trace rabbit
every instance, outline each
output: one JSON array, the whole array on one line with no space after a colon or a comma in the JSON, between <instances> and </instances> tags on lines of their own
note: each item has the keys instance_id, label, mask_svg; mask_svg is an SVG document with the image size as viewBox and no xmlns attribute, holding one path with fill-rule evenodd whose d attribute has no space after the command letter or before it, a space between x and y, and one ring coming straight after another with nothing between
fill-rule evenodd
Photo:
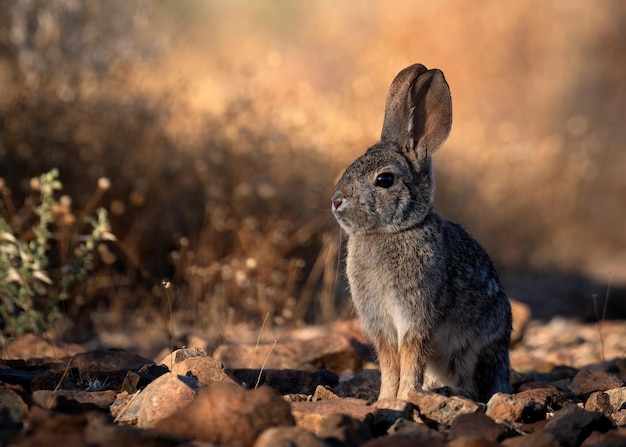
<instances>
[{"instance_id":1,"label":"rabbit","mask_svg":"<svg viewBox=\"0 0 626 447\"><path fill-rule=\"evenodd\" d=\"M412 390L446 388L485 403L495 392L509 392L510 364L508 350L512 326L511 307L492 262L482 247L459 225L443 219L434 209L434 189L431 156L445 142L451 129L452 113L450 90L442 72L416 64L403 69L392 82L387 99L381 139L345 170L337 184L331 202L331 212L348 236L346 271L355 310L377 353L381 372L380 399L393 398L408 400Z\"/></svg>"}]
</instances>

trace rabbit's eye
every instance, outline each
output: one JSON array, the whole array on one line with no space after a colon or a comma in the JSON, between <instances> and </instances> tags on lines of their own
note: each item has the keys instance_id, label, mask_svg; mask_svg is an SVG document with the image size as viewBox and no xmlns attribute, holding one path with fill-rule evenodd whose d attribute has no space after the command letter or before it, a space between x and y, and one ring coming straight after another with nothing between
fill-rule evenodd
<instances>
[{"instance_id":1,"label":"rabbit's eye","mask_svg":"<svg viewBox=\"0 0 626 447\"><path fill-rule=\"evenodd\" d=\"M394 183L394 175L391 173L386 172L378 175L376 179L375 186L384 188L388 188L392 186Z\"/></svg>"}]
</instances>

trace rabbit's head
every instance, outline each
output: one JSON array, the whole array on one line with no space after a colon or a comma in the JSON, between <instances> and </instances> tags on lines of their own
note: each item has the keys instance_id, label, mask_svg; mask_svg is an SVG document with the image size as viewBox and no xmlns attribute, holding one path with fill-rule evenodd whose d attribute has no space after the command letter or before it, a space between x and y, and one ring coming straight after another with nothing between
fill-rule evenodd
<instances>
[{"instance_id":1,"label":"rabbit's head","mask_svg":"<svg viewBox=\"0 0 626 447\"><path fill-rule=\"evenodd\" d=\"M342 228L349 234L391 233L410 228L419 224L432 209L434 190L430 157L446 140L451 129L452 113L450 91L442 72L436 69L427 70L423 65L416 64L402 70L393 81L387 99L381 141L370 148L346 170L336 186L331 205L332 211Z\"/></svg>"}]
</instances>

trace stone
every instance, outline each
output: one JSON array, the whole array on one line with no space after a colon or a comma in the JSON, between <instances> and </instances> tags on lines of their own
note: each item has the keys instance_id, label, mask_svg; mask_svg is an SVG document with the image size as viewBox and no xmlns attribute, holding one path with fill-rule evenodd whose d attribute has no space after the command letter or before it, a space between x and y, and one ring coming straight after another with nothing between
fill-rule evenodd
<instances>
[{"instance_id":1,"label":"stone","mask_svg":"<svg viewBox=\"0 0 626 447\"><path fill-rule=\"evenodd\" d=\"M611 407L614 412L626 409L626 387L615 388L606 390L605 393L608 396Z\"/></svg>"},{"instance_id":2,"label":"stone","mask_svg":"<svg viewBox=\"0 0 626 447\"><path fill-rule=\"evenodd\" d=\"M373 420L376 409L374 407L367 405L367 402L361 399L351 398L343 398L334 400L322 400L315 402L291 402L291 410L297 425L302 427L311 431L319 436L321 423L326 417L332 414L343 414L354 418L363 422L369 423Z\"/></svg>"},{"instance_id":3,"label":"stone","mask_svg":"<svg viewBox=\"0 0 626 447\"><path fill-rule=\"evenodd\" d=\"M50 390L37 390L32 393L33 401L37 404L48 409L55 409L58 405L58 398L62 397L66 399L75 401L81 404L92 404L100 408L108 410L111 405L115 400L116 394L113 390L90 392L82 390L66 390L60 389L56 391Z\"/></svg>"},{"instance_id":4,"label":"stone","mask_svg":"<svg viewBox=\"0 0 626 447\"><path fill-rule=\"evenodd\" d=\"M569 388L574 394L581 395L588 394L597 391L604 391L620 387L624 384L619 378L606 372L598 370L581 370L573 378Z\"/></svg>"},{"instance_id":5,"label":"stone","mask_svg":"<svg viewBox=\"0 0 626 447\"><path fill-rule=\"evenodd\" d=\"M619 410L610 415L610 418L616 426L621 427L626 426L626 409L622 409L624 410Z\"/></svg>"},{"instance_id":6,"label":"stone","mask_svg":"<svg viewBox=\"0 0 626 447\"><path fill-rule=\"evenodd\" d=\"M501 445L505 447L559 447L559 443L551 433L543 431L540 431L526 435L518 436L506 439L501 442Z\"/></svg>"},{"instance_id":7,"label":"stone","mask_svg":"<svg viewBox=\"0 0 626 447\"><path fill-rule=\"evenodd\" d=\"M622 428L617 430L611 430L603 433L595 431L581 444L581 447L622 447L626 445L626 428Z\"/></svg>"},{"instance_id":8,"label":"stone","mask_svg":"<svg viewBox=\"0 0 626 447\"><path fill-rule=\"evenodd\" d=\"M235 380L225 371L222 363L210 357L189 357L174 363L171 369L172 373L183 376L194 376L200 383L208 384L218 382L226 382L236 384Z\"/></svg>"},{"instance_id":9,"label":"stone","mask_svg":"<svg viewBox=\"0 0 626 447\"><path fill-rule=\"evenodd\" d=\"M326 442L333 445L358 446L371 439L372 435L368 426L363 422L345 414L333 413L323 418L317 430L318 436Z\"/></svg>"},{"instance_id":10,"label":"stone","mask_svg":"<svg viewBox=\"0 0 626 447\"><path fill-rule=\"evenodd\" d=\"M0 383L0 415L2 416L0 419L0 431L3 430L11 431L20 429L22 423L27 416L29 409L27 404L22 396L23 390L19 386Z\"/></svg>"},{"instance_id":11,"label":"stone","mask_svg":"<svg viewBox=\"0 0 626 447\"><path fill-rule=\"evenodd\" d=\"M237 369L229 371L236 382L242 385L246 388L251 389L262 385L266 385L272 388L282 395L291 394L301 394L312 395L319 385L331 387L337 385L339 379L337 375L328 370L308 371L285 369L280 370L272 369Z\"/></svg>"},{"instance_id":12,"label":"stone","mask_svg":"<svg viewBox=\"0 0 626 447\"><path fill-rule=\"evenodd\" d=\"M263 431L254 444L254 447L330 447L330 445L313 434L309 431L301 427L294 426L288 427L273 427Z\"/></svg>"},{"instance_id":13,"label":"stone","mask_svg":"<svg viewBox=\"0 0 626 447\"><path fill-rule=\"evenodd\" d=\"M318 385L315 390L312 397L312 401L324 400L335 399L339 399L339 396L325 386L319 385Z\"/></svg>"},{"instance_id":14,"label":"stone","mask_svg":"<svg viewBox=\"0 0 626 447\"><path fill-rule=\"evenodd\" d=\"M339 397L351 397L373 401L377 400L380 389L381 381L380 369L365 369L350 379L340 382L333 390Z\"/></svg>"},{"instance_id":15,"label":"stone","mask_svg":"<svg viewBox=\"0 0 626 447\"><path fill-rule=\"evenodd\" d=\"M466 438L460 437L462 438L457 438L448 443L448 447L500 447L500 444L496 442L481 438Z\"/></svg>"},{"instance_id":16,"label":"stone","mask_svg":"<svg viewBox=\"0 0 626 447\"><path fill-rule=\"evenodd\" d=\"M564 395L557 388L551 387L543 388L532 388L516 394L497 393L492 396L487 404L486 414L498 423L507 421L514 422L522 422L527 423L545 419L547 412L560 408L564 399Z\"/></svg>"},{"instance_id":17,"label":"stone","mask_svg":"<svg viewBox=\"0 0 626 447\"><path fill-rule=\"evenodd\" d=\"M469 399L457 396L448 397L429 391L417 390L409 393L408 399L417 409L420 419L427 424L441 424L446 426L450 426L455 418L462 414L476 413L482 411L483 406Z\"/></svg>"},{"instance_id":18,"label":"stone","mask_svg":"<svg viewBox=\"0 0 626 447\"><path fill-rule=\"evenodd\" d=\"M422 447L445 447L446 445L443 441L437 438L416 438L410 434L406 434L402 433L373 439L361 445L364 447L413 447L417 446Z\"/></svg>"},{"instance_id":19,"label":"stone","mask_svg":"<svg viewBox=\"0 0 626 447\"><path fill-rule=\"evenodd\" d=\"M213 354L214 358L225 364L228 369L260 368L271 369L316 370L322 368L328 369L337 363L338 355L351 359L352 363L356 362L362 364L362 359L354 350L348 338L335 334L330 335L322 335L312 339L283 342L279 342L275 344L234 344L230 345L224 344L218 347ZM335 365L335 370L352 369L361 370L358 366L350 365L339 368Z\"/></svg>"},{"instance_id":20,"label":"stone","mask_svg":"<svg viewBox=\"0 0 626 447\"><path fill-rule=\"evenodd\" d=\"M167 367L172 370L173 366L178 363L190 358L203 357L207 357L207 354L205 350L201 348L182 348L173 351L164 357L163 359L156 363L159 365L163 365Z\"/></svg>"},{"instance_id":21,"label":"stone","mask_svg":"<svg viewBox=\"0 0 626 447\"><path fill-rule=\"evenodd\" d=\"M609 417L615 412L611 404L609 396L605 392L601 391L596 391L590 395L585 403L584 408L586 411L595 412L599 412Z\"/></svg>"},{"instance_id":22,"label":"stone","mask_svg":"<svg viewBox=\"0 0 626 447\"><path fill-rule=\"evenodd\" d=\"M491 441L496 441L505 433L505 428L486 415L481 413L471 413L469 414L461 414L454 419L450 427L449 434L450 439L462 438L473 439L483 439Z\"/></svg>"},{"instance_id":23,"label":"stone","mask_svg":"<svg viewBox=\"0 0 626 447\"><path fill-rule=\"evenodd\" d=\"M556 412L552 418L545 425L544 430L552 434L563 447L574 447L578 446L594 431L605 431L611 428L612 424L609 420L600 413L594 412L589 412L581 409L573 403L569 403L560 410Z\"/></svg>"},{"instance_id":24,"label":"stone","mask_svg":"<svg viewBox=\"0 0 626 447\"><path fill-rule=\"evenodd\" d=\"M137 355L120 349L109 349L105 350L100 350L84 352L76 354L71 358L70 366L78 369L81 374L85 374L97 372L139 370L144 366L153 364L153 362Z\"/></svg>"},{"instance_id":25,"label":"stone","mask_svg":"<svg viewBox=\"0 0 626 447\"><path fill-rule=\"evenodd\" d=\"M190 404L196 395L199 386L196 379L189 377L179 376L173 373L168 373L159 377L148 385L131 401L129 405L117 418L118 422L133 423L133 418L135 418L136 425L141 428L153 428L157 422L167 417Z\"/></svg>"},{"instance_id":26,"label":"stone","mask_svg":"<svg viewBox=\"0 0 626 447\"><path fill-rule=\"evenodd\" d=\"M74 355L78 353L85 352L85 348L77 344L67 343L54 339L48 339L32 333L26 333L18 337L6 345L6 347L3 351L2 359L16 359L45 358L60 359Z\"/></svg>"},{"instance_id":27,"label":"stone","mask_svg":"<svg viewBox=\"0 0 626 447\"><path fill-rule=\"evenodd\" d=\"M375 434L387 432L397 419L412 419L414 410L412 404L403 400L394 398L387 398L376 401L373 405L376 410L374 414L375 418L374 419L375 423L374 430Z\"/></svg>"},{"instance_id":28,"label":"stone","mask_svg":"<svg viewBox=\"0 0 626 447\"><path fill-rule=\"evenodd\" d=\"M156 423L155 428L161 431L189 439L227 445L238 444L245 446L252 446L262 432L272 427L294 425L294 419L290 411L290 404L286 402L273 390L265 385L253 390L246 390L237 385L222 382L210 384L199 390L195 399L187 406Z\"/></svg>"}]
</instances>

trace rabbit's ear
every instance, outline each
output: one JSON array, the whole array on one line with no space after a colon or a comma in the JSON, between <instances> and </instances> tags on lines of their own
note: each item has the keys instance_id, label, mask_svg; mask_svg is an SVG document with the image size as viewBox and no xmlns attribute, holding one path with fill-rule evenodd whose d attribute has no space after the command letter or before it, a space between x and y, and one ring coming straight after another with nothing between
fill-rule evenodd
<instances>
[{"instance_id":1,"label":"rabbit's ear","mask_svg":"<svg viewBox=\"0 0 626 447\"><path fill-rule=\"evenodd\" d=\"M414 152L418 159L426 158L437 150L446 140L450 132L452 119L452 109L450 91L442 72L436 69L428 70L422 65L416 64L401 71L393 81L388 95L381 141L391 141L401 145L403 149Z\"/></svg>"}]
</instances>

